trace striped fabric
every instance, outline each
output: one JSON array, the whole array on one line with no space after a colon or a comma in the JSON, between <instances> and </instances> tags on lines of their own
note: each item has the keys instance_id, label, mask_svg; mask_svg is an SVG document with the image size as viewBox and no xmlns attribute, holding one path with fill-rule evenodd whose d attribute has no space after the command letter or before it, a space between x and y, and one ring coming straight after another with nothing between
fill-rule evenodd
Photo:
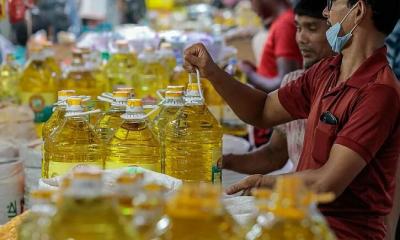
<instances>
[{"instance_id":1,"label":"striped fabric","mask_svg":"<svg viewBox=\"0 0 400 240\"><path fill-rule=\"evenodd\" d=\"M391 35L389 35L386 41L386 44L388 48L388 59L398 79L400 80L400 19L399 21Z\"/></svg>"}]
</instances>

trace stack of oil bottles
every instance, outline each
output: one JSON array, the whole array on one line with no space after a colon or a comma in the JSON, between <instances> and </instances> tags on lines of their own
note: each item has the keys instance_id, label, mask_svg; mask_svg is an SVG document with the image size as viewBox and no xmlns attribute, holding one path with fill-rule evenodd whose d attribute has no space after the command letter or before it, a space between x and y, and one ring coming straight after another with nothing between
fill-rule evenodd
<instances>
[{"instance_id":1,"label":"stack of oil bottles","mask_svg":"<svg viewBox=\"0 0 400 240\"><path fill-rule=\"evenodd\" d=\"M145 183L143 173L122 173L117 179L113 191L105 190L103 176L100 170L92 169L80 169L65 177L58 191L44 190L36 190L31 193L34 204L30 211L23 219L18 228L18 239L23 240L63 239L90 240L128 239L175 240L189 239L194 240L204 240L269 239L289 240L296 239L319 240L334 240L335 238L323 217L316 208L316 204L329 201L333 198L329 195L317 195L306 189L300 180L294 177L286 176L279 177L274 190L259 189L254 192L258 208L258 212L251 221L244 225L239 224L227 210L223 202L223 195L219 186L206 183L184 183L174 194L167 194L168 190L163 185L152 183Z\"/></svg>"},{"instance_id":2,"label":"stack of oil bottles","mask_svg":"<svg viewBox=\"0 0 400 240\"><path fill-rule=\"evenodd\" d=\"M119 177L115 192L104 192L102 171L75 171L65 179L62 187L56 193L43 190L33 192L32 197L36 203L20 228L19 239L28 239L214 239L334 239L323 218L317 211L316 204L324 199L307 191L305 187L287 178L282 178L273 192L256 192L260 215L248 226L240 226L226 210L221 200L221 171L216 164L222 156L222 137L224 133L240 136L247 135L247 126L239 120L206 79L202 79L196 73L196 81L192 81L192 75L184 72L182 56L176 56L170 44L164 43L158 50L148 47L137 56L126 41L116 41L116 51L110 57L107 52L101 53L101 62L90 49L81 48L73 50L71 64L63 72L57 63L50 43L32 47L30 59L22 71L15 65L12 55L8 55L4 64L0 68L1 98L29 105L35 114L35 121L38 133L43 139L42 178L65 176L77 165L93 165L101 169L113 169L131 166L137 166L174 177L183 180L184 184L172 197L166 198L167 188L156 184L144 184L142 174L127 174ZM237 57L232 55L224 69L238 80L245 83L244 76L237 67Z\"/></svg>"}]
</instances>

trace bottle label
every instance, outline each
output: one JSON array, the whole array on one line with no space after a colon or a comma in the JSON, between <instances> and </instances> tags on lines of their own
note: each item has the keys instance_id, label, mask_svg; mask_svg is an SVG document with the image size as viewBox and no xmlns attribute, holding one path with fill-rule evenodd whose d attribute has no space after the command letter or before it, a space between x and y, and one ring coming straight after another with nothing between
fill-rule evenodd
<instances>
[{"instance_id":1,"label":"bottle label","mask_svg":"<svg viewBox=\"0 0 400 240\"><path fill-rule=\"evenodd\" d=\"M218 185L222 184L222 170L218 168L218 166L217 165L213 165L212 168L212 183Z\"/></svg>"},{"instance_id":2,"label":"bottle label","mask_svg":"<svg viewBox=\"0 0 400 240\"><path fill-rule=\"evenodd\" d=\"M30 107L33 111L35 115L34 122L37 123L43 123L47 121L50 117L52 113L53 105L56 101L56 98L54 93L36 93L22 92L21 95L21 103L24 104L29 105Z\"/></svg>"}]
</instances>

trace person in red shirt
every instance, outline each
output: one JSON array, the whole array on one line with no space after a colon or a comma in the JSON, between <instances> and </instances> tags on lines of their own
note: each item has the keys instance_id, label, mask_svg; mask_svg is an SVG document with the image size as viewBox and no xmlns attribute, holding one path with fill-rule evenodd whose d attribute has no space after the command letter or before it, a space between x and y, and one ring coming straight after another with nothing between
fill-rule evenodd
<instances>
[{"instance_id":1,"label":"person in red shirt","mask_svg":"<svg viewBox=\"0 0 400 240\"><path fill-rule=\"evenodd\" d=\"M263 22L269 29L267 38L263 50L260 63L257 68L248 62L243 62L240 64L241 68L246 74L250 83L257 88L269 92L278 89L284 76L290 72L301 68L302 64L302 57L299 49L295 41L296 27L294 23L294 13L290 5L287 0L252 0L252 8L263 21Z\"/></svg>"},{"instance_id":2,"label":"person in red shirt","mask_svg":"<svg viewBox=\"0 0 400 240\"><path fill-rule=\"evenodd\" d=\"M328 0L328 5L324 12L330 26L326 37L332 49L339 54L321 61L310 68L297 80L270 94L252 88L235 81L214 63L203 45L197 44L185 50L185 68L192 73L197 68L203 76L210 80L214 87L242 120L250 124L262 127L271 127L294 120L308 118L303 149L295 175L302 179L310 188L318 192L333 192L336 197L332 203L318 206L339 239L384 239L387 231L384 221L385 216L392 210L395 187L395 178L400 152L400 86L386 58L385 37L391 33L400 15L400 0L375 1L369 0ZM243 191L247 193L254 187L272 187L276 180L276 176L253 175L226 189L227 194Z\"/></svg>"}]
</instances>

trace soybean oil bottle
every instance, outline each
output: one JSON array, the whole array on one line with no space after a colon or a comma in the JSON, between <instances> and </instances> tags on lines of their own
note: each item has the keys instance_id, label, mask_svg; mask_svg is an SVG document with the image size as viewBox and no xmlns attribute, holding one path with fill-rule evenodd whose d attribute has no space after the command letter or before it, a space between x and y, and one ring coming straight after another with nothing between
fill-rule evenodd
<instances>
[{"instance_id":1,"label":"soybean oil bottle","mask_svg":"<svg viewBox=\"0 0 400 240\"><path fill-rule=\"evenodd\" d=\"M277 239L287 240L292 239L303 239L316 240L335 239L325 221L322 221L317 225L310 213L310 204L313 202L327 202L333 200L330 194L324 196L310 193L305 187L303 183L299 178L292 176L283 176L278 178L275 189L270 195L270 199L263 203L259 201L259 208L263 209L257 218L257 222L247 234L246 239L250 240L258 239L262 240Z\"/></svg>"},{"instance_id":2,"label":"soybean oil bottle","mask_svg":"<svg viewBox=\"0 0 400 240\"><path fill-rule=\"evenodd\" d=\"M31 50L30 59L23 71L19 84L19 89L21 104L30 106L35 115L35 119L34 119L38 136L41 137L42 129L43 124L50 118L52 111L52 106L56 101L58 86L58 80L52 77L45 64L45 58L42 51L42 48L34 46Z\"/></svg>"},{"instance_id":3,"label":"soybean oil bottle","mask_svg":"<svg viewBox=\"0 0 400 240\"><path fill-rule=\"evenodd\" d=\"M0 67L0 101L10 101L16 103L18 103L18 86L20 74L20 70L16 63L15 62L15 58L13 54L9 53L10 54L7 54L4 62Z\"/></svg>"},{"instance_id":4,"label":"soybean oil bottle","mask_svg":"<svg viewBox=\"0 0 400 240\"><path fill-rule=\"evenodd\" d=\"M185 106L178 111L174 120L170 121L165 128L165 173L169 175L185 181L206 182L220 182L221 176L221 172L216 166L217 161L222 155L222 129L218 122L208 109L204 102L199 84L191 83L187 88L185 100Z\"/></svg>"},{"instance_id":5,"label":"soybean oil bottle","mask_svg":"<svg viewBox=\"0 0 400 240\"><path fill-rule=\"evenodd\" d=\"M70 187L65 191L62 202L59 207L57 212L50 226L50 239L57 240L75 239L76 240L132 240L139 239L136 234L133 228L127 225L115 206L111 197L103 193L102 176L100 172L91 171L91 172L78 171L73 173Z\"/></svg>"},{"instance_id":6,"label":"soybean oil bottle","mask_svg":"<svg viewBox=\"0 0 400 240\"><path fill-rule=\"evenodd\" d=\"M43 44L43 50L45 59L45 63L46 69L47 67L50 72L50 73L53 78L60 79L62 73L60 67L55 59L55 54L53 46L54 45L50 42L48 41Z\"/></svg>"},{"instance_id":7,"label":"soybean oil bottle","mask_svg":"<svg viewBox=\"0 0 400 240\"><path fill-rule=\"evenodd\" d=\"M61 124L49 137L45 139L44 146L44 157L42 165L42 178L48 178L63 175L66 173L78 164L93 165L103 168L105 156L104 146L101 140L97 135L93 127L89 124L87 115L83 112L82 103L82 98L76 97L71 97L67 99L67 105L65 117Z\"/></svg>"},{"instance_id":8,"label":"soybean oil bottle","mask_svg":"<svg viewBox=\"0 0 400 240\"><path fill-rule=\"evenodd\" d=\"M123 121L121 115L125 113L127 102L130 96L130 92L124 91L114 91L113 94L113 101L109 110L104 113L97 123L95 127L96 132L103 141L108 142L114 135L115 131L119 128Z\"/></svg>"},{"instance_id":9,"label":"soybean oil bottle","mask_svg":"<svg viewBox=\"0 0 400 240\"><path fill-rule=\"evenodd\" d=\"M135 71L135 66L137 62L137 57L135 53L130 50L129 46L127 41L123 40L119 40L115 42L116 49L116 53L112 55L105 68L105 71L107 75L113 90L115 90L119 87L133 87L133 79Z\"/></svg>"},{"instance_id":10,"label":"soybean oil bottle","mask_svg":"<svg viewBox=\"0 0 400 240\"><path fill-rule=\"evenodd\" d=\"M67 71L67 75L61 82L61 89L74 89L78 95L90 96L92 99L96 99L96 97L105 91L103 83L97 81L95 77L85 63L82 51L78 49L73 49L73 56L72 63Z\"/></svg>"},{"instance_id":11,"label":"soybean oil bottle","mask_svg":"<svg viewBox=\"0 0 400 240\"><path fill-rule=\"evenodd\" d=\"M177 63L174 51L173 51L171 43L165 42L161 44L159 52L161 62L163 63L167 71L169 79L169 84L171 80L171 79L173 75L174 69L176 67Z\"/></svg>"},{"instance_id":12,"label":"soybean oil bottle","mask_svg":"<svg viewBox=\"0 0 400 240\"><path fill-rule=\"evenodd\" d=\"M178 240L182 239L201 240L205 239L212 240L227 240L240 239L236 232L237 231L236 224L231 216L227 213L222 204L220 198L221 197L219 188L214 185L202 183L203 184L184 184L175 196L168 201L166 211L170 221L169 228L163 236L162 239L169 240Z\"/></svg>"},{"instance_id":13,"label":"soybean oil bottle","mask_svg":"<svg viewBox=\"0 0 400 240\"><path fill-rule=\"evenodd\" d=\"M179 56L176 59L176 65L174 69L173 70L173 74L171 79L170 82L171 85L185 85L187 81L189 73L183 68L183 57Z\"/></svg>"},{"instance_id":14,"label":"soybean oil bottle","mask_svg":"<svg viewBox=\"0 0 400 240\"><path fill-rule=\"evenodd\" d=\"M142 100L138 99L129 99L127 103L126 113L121 116L123 120L122 124L115 132L113 137L107 145L108 153L108 157L105 164L106 169L111 169L125 167L134 165L158 172L161 172L161 165L160 146L157 138L150 128L148 120L144 112Z\"/></svg>"},{"instance_id":15,"label":"soybean oil bottle","mask_svg":"<svg viewBox=\"0 0 400 240\"><path fill-rule=\"evenodd\" d=\"M49 232L50 225L53 218L56 212L56 208L53 197L54 193L50 190L45 190L35 190L31 192L31 197L33 204L31 210L22 221L18 228L18 240L39 240L50 239Z\"/></svg>"},{"instance_id":16,"label":"soybean oil bottle","mask_svg":"<svg viewBox=\"0 0 400 240\"><path fill-rule=\"evenodd\" d=\"M161 158L164 172L165 154L165 128L167 124L175 118L176 114L184 105L183 92L181 91L168 91L165 93L165 97L161 105L159 113L155 118L153 124L154 128L153 128L159 140L161 147Z\"/></svg>"},{"instance_id":17,"label":"soybean oil bottle","mask_svg":"<svg viewBox=\"0 0 400 240\"><path fill-rule=\"evenodd\" d=\"M241 137L248 135L247 124L240 120L227 103L223 100L223 106L221 120L221 124L223 128L224 133L236 136ZM228 64L224 70L236 79L235 80L239 81L245 84L247 83L246 76L237 66L237 59L236 54L229 59Z\"/></svg>"},{"instance_id":18,"label":"soybean oil bottle","mask_svg":"<svg viewBox=\"0 0 400 240\"><path fill-rule=\"evenodd\" d=\"M54 110L50 118L44 125L42 129L42 138L44 139L48 138L51 133L59 126L60 126L62 121L64 118L66 111L67 103L67 99L75 94L75 90L60 90L62 91L58 91L58 100L53 109Z\"/></svg>"},{"instance_id":19,"label":"soybean oil bottle","mask_svg":"<svg viewBox=\"0 0 400 240\"><path fill-rule=\"evenodd\" d=\"M117 200L117 206L120 212L128 222L131 222L134 214L135 214L134 202L137 197L143 190L143 185L144 173L125 173L117 178L115 195Z\"/></svg>"},{"instance_id":20,"label":"soybean oil bottle","mask_svg":"<svg viewBox=\"0 0 400 240\"><path fill-rule=\"evenodd\" d=\"M169 81L166 70L162 64L158 56L153 48L148 47L138 56L138 62L135 73L134 86L136 93L136 97L141 98L147 104L156 104L158 97L156 93L159 89L163 89L167 87L169 83Z\"/></svg>"}]
</instances>

